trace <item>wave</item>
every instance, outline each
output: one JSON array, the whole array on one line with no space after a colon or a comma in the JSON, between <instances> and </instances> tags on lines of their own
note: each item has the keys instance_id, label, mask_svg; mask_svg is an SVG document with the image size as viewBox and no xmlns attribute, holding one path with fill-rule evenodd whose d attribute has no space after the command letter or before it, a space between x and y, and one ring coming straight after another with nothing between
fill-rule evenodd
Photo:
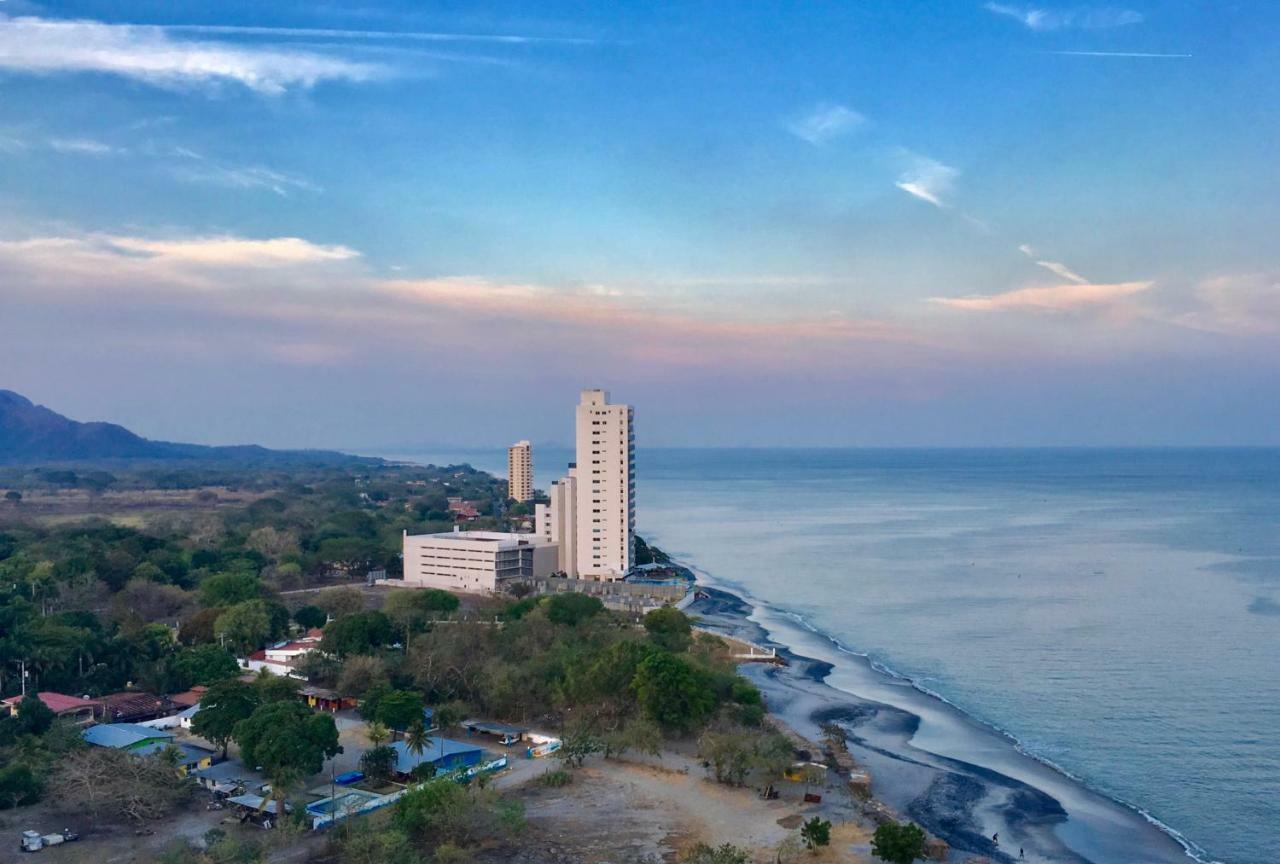
<instances>
[{"instance_id":1,"label":"wave","mask_svg":"<svg viewBox=\"0 0 1280 864\"><path fill-rule=\"evenodd\" d=\"M1047 767L1088 791L1134 813L1178 844L1189 858L1201 864L1224 864L1182 833L1141 807L1094 785L1088 779L1074 773L1045 756L1030 749L1012 732L971 712L939 692L926 686L918 679L895 669L869 654L842 643L838 638L818 627L800 613L759 600L739 583L714 577L706 571L688 563L686 558L680 562L697 576L697 583L732 593L751 607L752 611L748 618L761 627L770 640L787 649L799 653L799 649L780 640L758 613L764 612L788 620L829 644L842 654L862 659L877 673L909 685L915 690L946 705L968 720L988 729L1008 741L1016 752ZM903 710L910 710L901 706L893 706Z\"/></svg>"}]
</instances>

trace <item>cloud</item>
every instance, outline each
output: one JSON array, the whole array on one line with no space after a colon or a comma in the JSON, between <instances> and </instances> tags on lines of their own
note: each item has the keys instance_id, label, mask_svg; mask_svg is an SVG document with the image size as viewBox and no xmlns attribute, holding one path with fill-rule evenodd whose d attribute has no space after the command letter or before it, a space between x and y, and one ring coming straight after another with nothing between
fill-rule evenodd
<instances>
[{"instance_id":1,"label":"cloud","mask_svg":"<svg viewBox=\"0 0 1280 864\"><path fill-rule=\"evenodd\" d=\"M160 240L118 236L106 236L101 239L112 249L166 260L206 266L233 267L267 267L347 260L358 257L360 253L348 247L340 245L318 245L296 237L286 237L258 240L230 236L202 237L174 240Z\"/></svg>"},{"instance_id":2,"label":"cloud","mask_svg":"<svg viewBox=\"0 0 1280 864\"><path fill-rule=\"evenodd\" d=\"M1018 247L1019 251L1031 259L1039 266L1066 280L1080 284L1088 284L1089 280L1075 272L1063 263L1040 258L1030 245L1024 244Z\"/></svg>"},{"instance_id":3,"label":"cloud","mask_svg":"<svg viewBox=\"0 0 1280 864\"><path fill-rule=\"evenodd\" d=\"M352 61L320 52L289 47L249 45L173 39L165 28L159 26L110 24L89 20L63 20L34 17L10 17L0 14L0 70L29 74L97 73L121 76L156 86L169 87L234 83L263 94L279 95L292 88L309 88L323 81L367 81L390 74L387 68L377 64Z\"/></svg>"},{"instance_id":4,"label":"cloud","mask_svg":"<svg viewBox=\"0 0 1280 864\"><path fill-rule=\"evenodd\" d=\"M574 291L541 284L496 282L481 277L465 276L418 280L388 280L378 283L377 290L417 303L495 318L514 318L529 322L584 326L605 331L656 333L711 339L841 343L868 340L900 340L908 338L904 332L884 322L849 318L833 313L817 318L774 319L726 318L714 310L708 316L644 305L645 298L597 285Z\"/></svg>"},{"instance_id":5,"label":"cloud","mask_svg":"<svg viewBox=\"0 0 1280 864\"><path fill-rule=\"evenodd\" d=\"M1108 29L1138 24L1144 21L1144 16L1139 12L1127 9L1108 7L1077 7L1056 10L1024 5L1013 5L989 1L983 6L989 12L1014 19L1029 29L1039 32L1067 29Z\"/></svg>"},{"instance_id":6,"label":"cloud","mask_svg":"<svg viewBox=\"0 0 1280 864\"><path fill-rule=\"evenodd\" d=\"M586 38L513 34L431 32L415 31L381 31L325 28L292 28L226 25L170 25L167 29L173 32L188 32L209 35L239 35L354 40L390 40L437 42L515 44L523 45L538 44L589 45L598 44L598 40Z\"/></svg>"},{"instance_id":7,"label":"cloud","mask_svg":"<svg viewBox=\"0 0 1280 864\"><path fill-rule=\"evenodd\" d=\"M801 116L790 121L787 125L788 130L796 136L814 145L819 146L848 133L865 123L865 117L857 111L842 105L831 103L822 103L815 106Z\"/></svg>"},{"instance_id":8,"label":"cloud","mask_svg":"<svg viewBox=\"0 0 1280 864\"><path fill-rule=\"evenodd\" d=\"M1170 322L1192 329L1223 334L1252 335L1267 335L1280 333L1280 276L1265 273L1223 275L1203 281L1195 288L1194 299L1197 308L1172 317Z\"/></svg>"},{"instance_id":9,"label":"cloud","mask_svg":"<svg viewBox=\"0 0 1280 864\"><path fill-rule=\"evenodd\" d=\"M87 138L51 138L46 142L49 148L59 153L75 155L106 156L121 154L127 151Z\"/></svg>"},{"instance_id":10,"label":"cloud","mask_svg":"<svg viewBox=\"0 0 1280 864\"><path fill-rule=\"evenodd\" d=\"M933 297L930 302L950 308L972 311L999 311L1022 310L1062 312L1109 306L1150 289L1154 283L1150 281L1102 284L1083 284L1075 283L1063 285L1025 288L993 295L978 295L955 298Z\"/></svg>"},{"instance_id":11,"label":"cloud","mask_svg":"<svg viewBox=\"0 0 1280 864\"><path fill-rule=\"evenodd\" d=\"M285 198L293 191L317 192L322 191L319 186L302 177L259 166L241 166L220 162L186 148L176 148L174 154L182 160L179 164L172 165L167 169L172 176L184 182L245 190L268 190Z\"/></svg>"},{"instance_id":12,"label":"cloud","mask_svg":"<svg viewBox=\"0 0 1280 864\"><path fill-rule=\"evenodd\" d=\"M900 189L915 197L942 209L948 206L946 199L952 190L955 178L959 175L959 171L936 160L920 156L913 156L911 166L901 173L895 185Z\"/></svg>"},{"instance_id":13,"label":"cloud","mask_svg":"<svg viewBox=\"0 0 1280 864\"><path fill-rule=\"evenodd\" d=\"M86 279L106 285L114 280L120 284L181 285L216 288L221 283L211 275L216 270L295 268L310 265L346 261L360 257L358 252L343 245L320 245L295 237L252 239L226 235L161 239L123 235L89 234L72 236L47 236L0 241L0 268L13 269L43 286L83 286ZM221 281L234 287L234 282Z\"/></svg>"}]
</instances>

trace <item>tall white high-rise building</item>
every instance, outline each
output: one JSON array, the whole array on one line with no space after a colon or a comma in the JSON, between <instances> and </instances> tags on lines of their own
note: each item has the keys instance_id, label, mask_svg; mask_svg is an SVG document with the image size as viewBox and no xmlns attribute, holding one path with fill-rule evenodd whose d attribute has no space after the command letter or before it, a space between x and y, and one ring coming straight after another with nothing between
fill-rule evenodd
<instances>
[{"instance_id":1,"label":"tall white high-rise building","mask_svg":"<svg viewBox=\"0 0 1280 864\"><path fill-rule=\"evenodd\" d=\"M622 579L634 565L634 533L635 513L633 409L628 405L610 405L606 390L583 390L576 411L576 570L580 577L598 579Z\"/></svg>"},{"instance_id":2,"label":"tall white high-rise building","mask_svg":"<svg viewBox=\"0 0 1280 864\"><path fill-rule=\"evenodd\" d=\"M536 531L545 542L557 544L560 569L567 577L611 580L623 578L634 565L634 451L633 410L630 406L609 404L607 391L584 390L576 410L576 462L570 465L567 475L552 483L548 501L535 506Z\"/></svg>"},{"instance_id":3,"label":"tall white high-rise building","mask_svg":"<svg viewBox=\"0 0 1280 864\"><path fill-rule=\"evenodd\" d=\"M531 445L528 440L523 440L508 448L509 486L509 497L518 502L527 502L533 499L534 495Z\"/></svg>"}]
</instances>

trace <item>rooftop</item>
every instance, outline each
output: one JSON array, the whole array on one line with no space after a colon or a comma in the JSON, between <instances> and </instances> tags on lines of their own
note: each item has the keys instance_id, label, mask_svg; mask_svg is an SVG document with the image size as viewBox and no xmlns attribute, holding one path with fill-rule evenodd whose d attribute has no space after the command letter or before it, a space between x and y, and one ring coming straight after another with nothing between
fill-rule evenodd
<instances>
[{"instance_id":1,"label":"rooftop","mask_svg":"<svg viewBox=\"0 0 1280 864\"><path fill-rule=\"evenodd\" d=\"M42 703L56 714L87 708L93 708L100 705L99 701L48 691L42 691L35 694ZM3 704L13 706L18 705L24 697L20 695L3 700Z\"/></svg>"},{"instance_id":2,"label":"rooftop","mask_svg":"<svg viewBox=\"0 0 1280 864\"><path fill-rule=\"evenodd\" d=\"M475 745L450 739L437 737L429 739L421 754L411 753L405 741L397 741L390 745L396 754L395 771L407 774L419 765L425 763L433 763L451 756L472 753L483 753L483 748Z\"/></svg>"},{"instance_id":3,"label":"rooftop","mask_svg":"<svg viewBox=\"0 0 1280 864\"><path fill-rule=\"evenodd\" d=\"M113 724L101 724L88 727L81 733L85 740L92 745L115 748L127 748L149 739L171 739L175 736L171 732L131 723L115 723Z\"/></svg>"}]
</instances>

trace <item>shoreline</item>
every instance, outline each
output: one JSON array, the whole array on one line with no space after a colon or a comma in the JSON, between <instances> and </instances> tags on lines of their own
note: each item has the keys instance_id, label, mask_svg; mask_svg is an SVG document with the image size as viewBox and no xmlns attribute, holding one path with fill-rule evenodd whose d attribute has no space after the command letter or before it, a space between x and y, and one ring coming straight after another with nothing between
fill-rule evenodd
<instances>
[{"instance_id":1,"label":"shoreline","mask_svg":"<svg viewBox=\"0 0 1280 864\"><path fill-rule=\"evenodd\" d=\"M1018 862L1022 850L1026 861L1089 864L1170 864L1210 860L1174 830L1135 807L1100 793L1056 766L1025 751L1013 736L973 717L940 696L848 649L798 618L719 586L705 574L673 561L694 575L697 589L707 596L689 603L685 611L699 618L701 627L774 649L791 665L783 667L744 664L740 670L764 692L769 712L804 736L818 738L823 722L837 722L847 731L850 753L872 774L872 796L951 844L953 861L981 855L993 861ZM998 847L991 839L997 832L1002 840Z\"/></svg>"}]
</instances>

